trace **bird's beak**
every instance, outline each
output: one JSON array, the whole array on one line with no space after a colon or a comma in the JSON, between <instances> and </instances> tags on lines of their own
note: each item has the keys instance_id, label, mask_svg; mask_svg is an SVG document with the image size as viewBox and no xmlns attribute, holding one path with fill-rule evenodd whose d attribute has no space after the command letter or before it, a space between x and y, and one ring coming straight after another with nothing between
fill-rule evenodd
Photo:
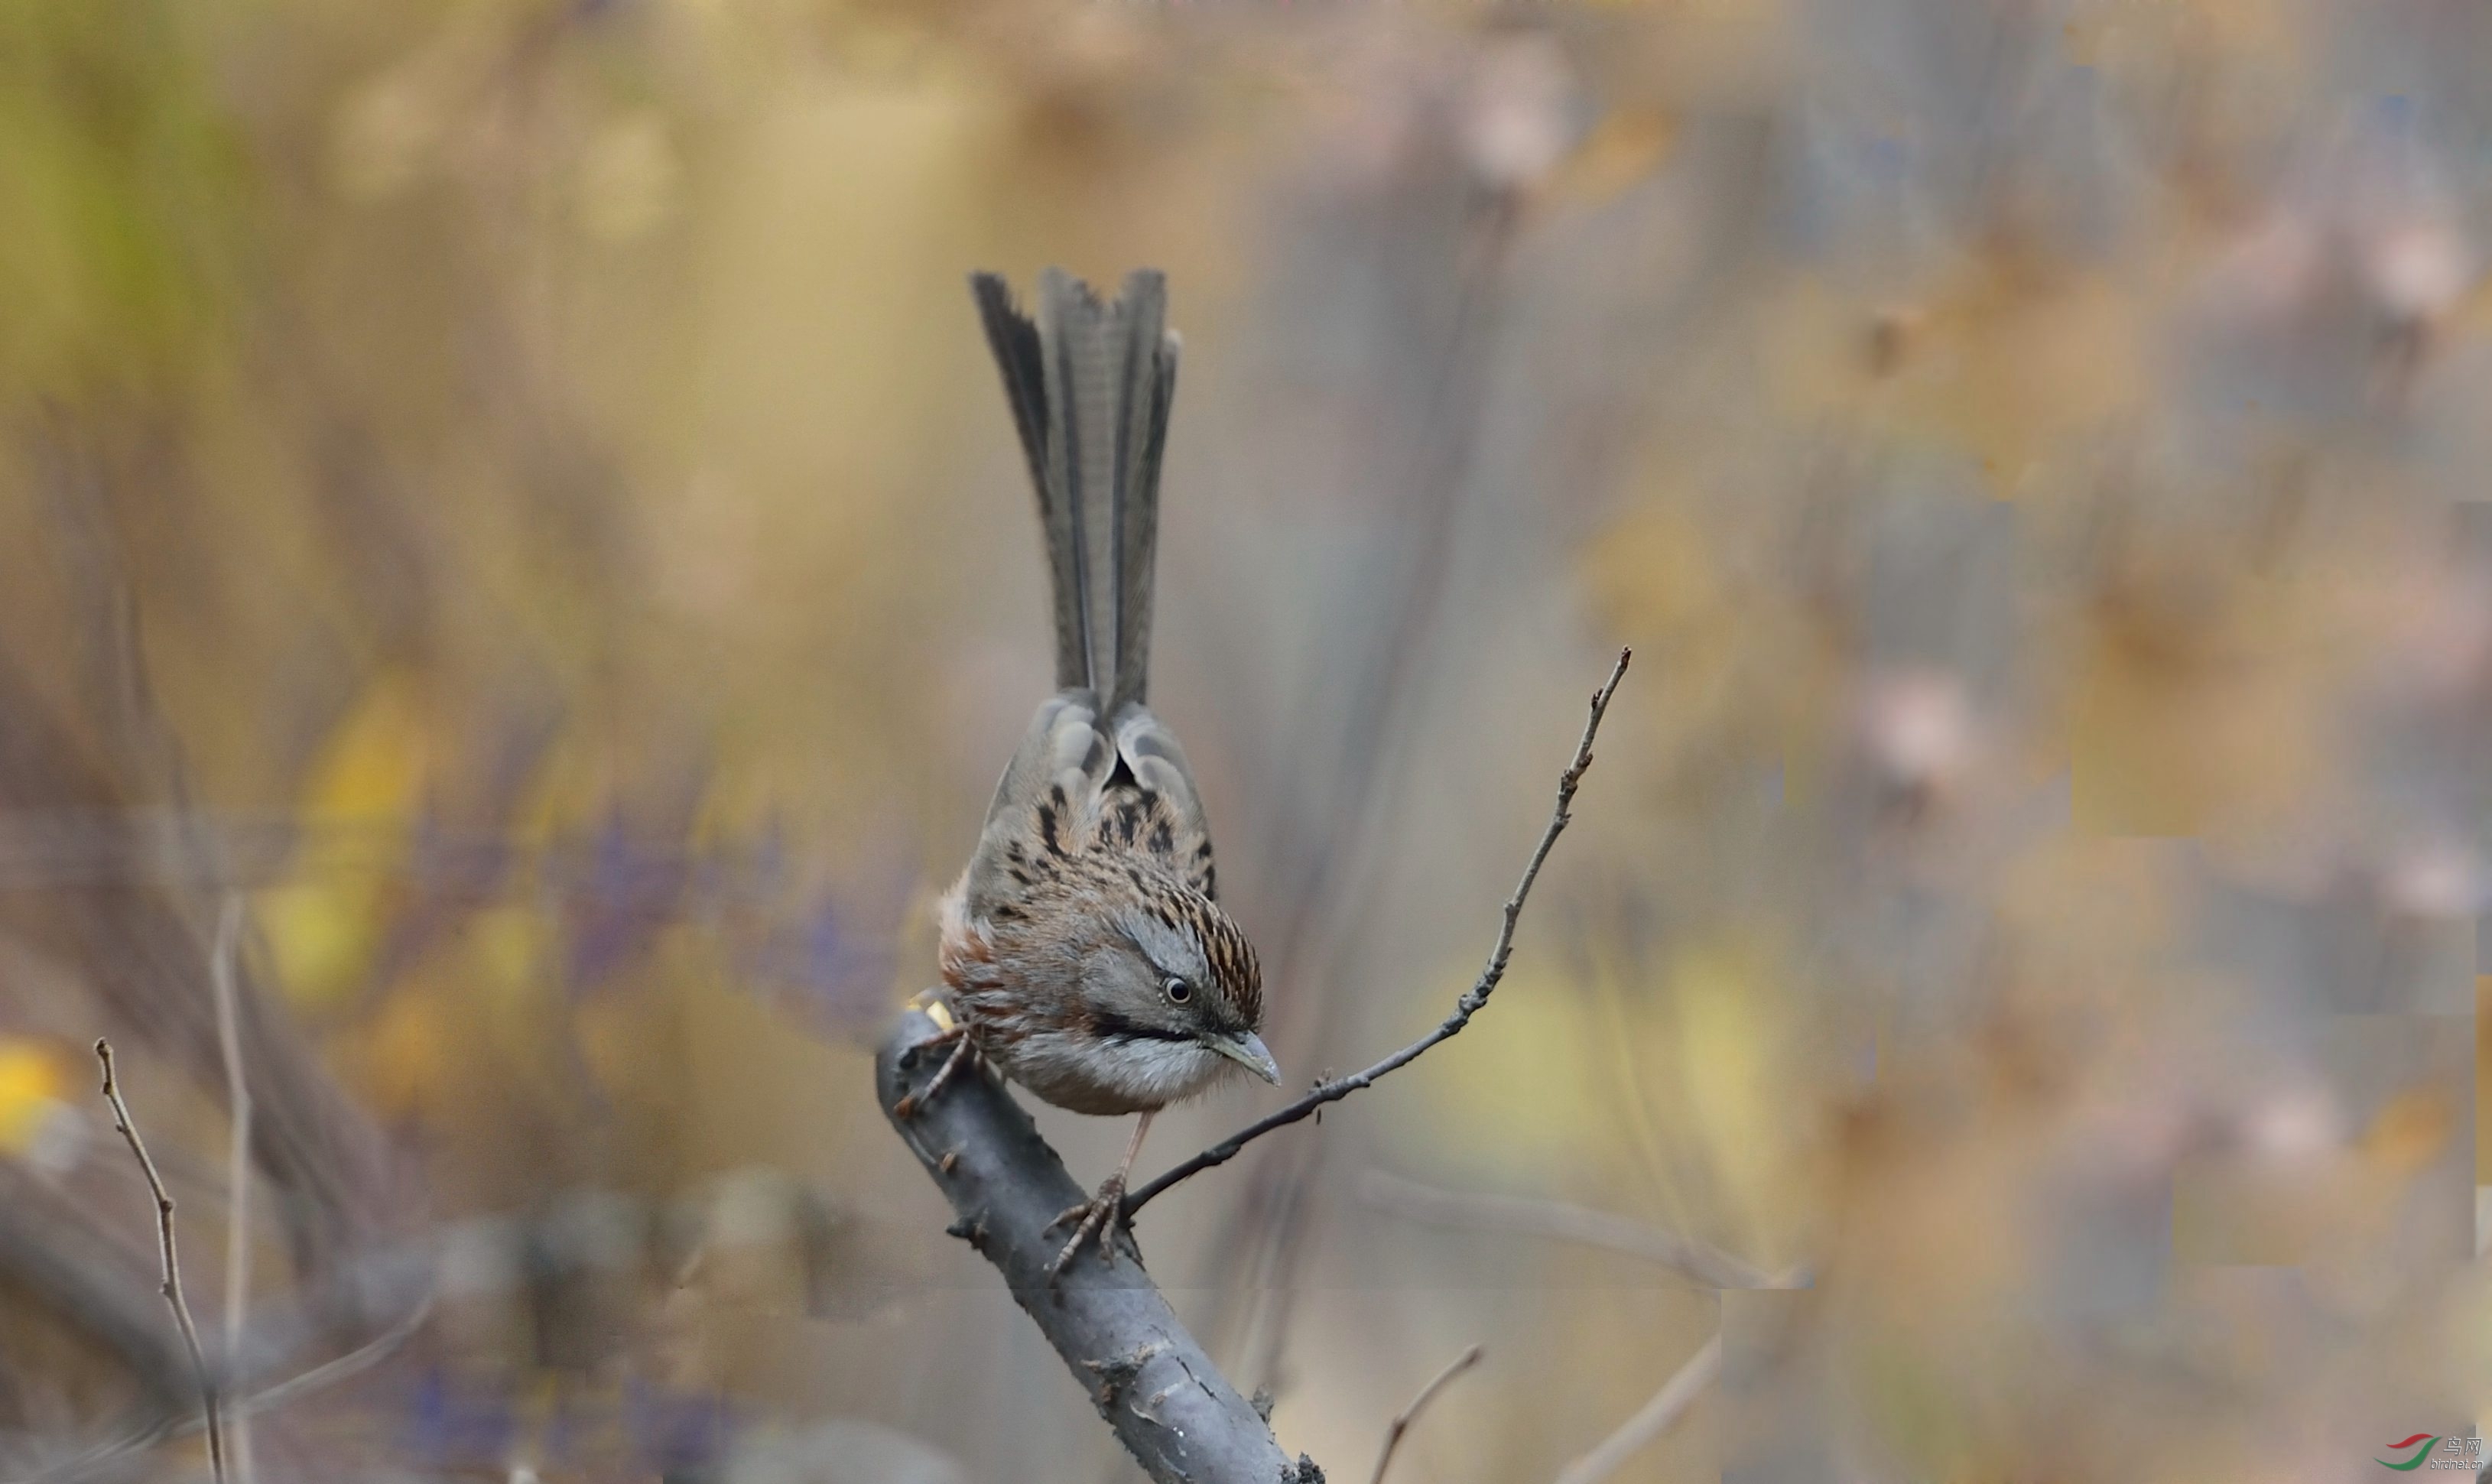
<instances>
[{"instance_id":1,"label":"bird's beak","mask_svg":"<svg viewBox=\"0 0 2492 1484\"><path fill-rule=\"evenodd\" d=\"M1205 1045L1211 1050L1240 1063L1267 1082L1277 1085L1280 1082L1280 1072L1276 1062L1259 1035L1249 1032L1233 1038L1218 1036L1206 1039Z\"/></svg>"}]
</instances>

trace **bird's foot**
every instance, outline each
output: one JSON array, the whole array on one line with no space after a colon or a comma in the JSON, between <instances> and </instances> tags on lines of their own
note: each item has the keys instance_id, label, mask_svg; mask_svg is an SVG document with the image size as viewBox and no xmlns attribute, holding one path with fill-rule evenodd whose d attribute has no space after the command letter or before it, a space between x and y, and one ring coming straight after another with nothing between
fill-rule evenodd
<instances>
[{"instance_id":1,"label":"bird's foot","mask_svg":"<svg viewBox=\"0 0 2492 1484\"><path fill-rule=\"evenodd\" d=\"M893 1108L893 1115L901 1120L911 1117L944 1088L975 1052L974 1044L964 1025L954 1024L936 1035L917 1045L918 1052L947 1044L951 1047L950 1054L924 1086L903 1097Z\"/></svg>"},{"instance_id":2,"label":"bird's foot","mask_svg":"<svg viewBox=\"0 0 2492 1484\"><path fill-rule=\"evenodd\" d=\"M1095 1238L1101 1262L1111 1261L1115 1236L1126 1228L1124 1212L1125 1179L1121 1173L1109 1178L1090 1201L1068 1208L1048 1225L1050 1232L1079 1218L1073 1235L1046 1268L1051 1282L1056 1280L1085 1243Z\"/></svg>"}]
</instances>

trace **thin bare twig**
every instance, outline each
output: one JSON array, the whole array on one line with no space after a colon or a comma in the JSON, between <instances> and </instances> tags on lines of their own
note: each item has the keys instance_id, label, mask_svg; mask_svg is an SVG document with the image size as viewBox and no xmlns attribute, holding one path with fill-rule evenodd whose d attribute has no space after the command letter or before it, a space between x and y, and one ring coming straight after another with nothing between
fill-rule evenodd
<instances>
[{"instance_id":1,"label":"thin bare twig","mask_svg":"<svg viewBox=\"0 0 2492 1484\"><path fill-rule=\"evenodd\" d=\"M1620 1427L1560 1473L1556 1484L1597 1484L1668 1430L1720 1372L1721 1341L1718 1332L1671 1377L1654 1396Z\"/></svg>"},{"instance_id":2,"label":"thin bare twig","mask_svg":"<svg viewBox=\"0 0 2492 1484\"><path fill-rule=\"evenodd\" d=\"M1558 837L1571 820L1570 808L1575 792L1592 758L1592 745L1611 699L1631 662L1631 650L1622 648L1610 675L1591 697L1587 719L1572 761L1559 779L1553 815L1514 891L1505 904L1500 931L1478 980L1457 1002L1454 1012L1426 1035L1364 1070L1319 1086L1304 1097L1183 1162L1128 1195L1122 1211L1128 1220L1164 1191L1204 1170L1226 1163L1261 1137L1308 1117L1320 1109L1367 1086L1462 1031L1498 987L1505 972L1523 905Z\"/></svg>"},{"instance_id":3,"label":"thin bare twig","mask_svg":"<svg viewBox=\"0 0 2492 1484\"><path fill-rule=\"evenodd\" d=\"M252 1242L250 1212L252 1174L251 1152L252 1101L242 1060L237 1009L236 964L245 905L240 894L228 894L220 914L210 968L229 1107L228 1204L224 1307L224 1366L228 1375L240 1374L249 1293ZM254 1474L249 1409L237 1409L232 1420L233 1471L242 1484L251 1484Z\"/></svg>"},{"instance_id":4,"label":"thin bare twig","mask_svg":"<svg viewBox=\"0 0 2492 1484\"><path fill-rule=\"evenodd\" d=\"M163 1293L173 1313L195 1372L202 1396L212 1474L218 1484L226 1484L223 1439L217 1384L205 1360L193 1318L181 1288L174 1223L175 1204L134 1127L116 1083L112 1053L107 1040L100 1037L94 1045L102 1069L102 1091L115 1113L117 1131L123 1135L139 1163L157 1204Z\"/></svg>"},{"instance_id":5,"label":"thin bare twig","mask_svg":"<svg viewBox=\"0 0 2492 1484\"><path fill-rule=\"evenodd\" d=\"M1622 1216L1549 1200L1439 1189L1377 1171L1363 1176L1358 1193L1367 1203L1418 1222L1450 1227L1499 1231L1579 1243L1649 1261L1713 1289L1769 1290L1804 1288L1810 1279L1805 1266L1772 1273L1706 1245Z\"/></svg>"},{"instance_id":6,"label":"thin bare twig","mask_svg":"<svg viewBox=\"0 0 2492 1484\"><path fill-rule=\"evenodd\" d=\"M1371 1484L1382 1484L1389 1466L1406 1432L1421 1412L1444 1387L1479 1361L1483 1354L1483 1348L1475 1343L1426 1384L1411 1401L1389 1424L1377 1464L1371 1476Z\"/></svg>"}]
</instances>

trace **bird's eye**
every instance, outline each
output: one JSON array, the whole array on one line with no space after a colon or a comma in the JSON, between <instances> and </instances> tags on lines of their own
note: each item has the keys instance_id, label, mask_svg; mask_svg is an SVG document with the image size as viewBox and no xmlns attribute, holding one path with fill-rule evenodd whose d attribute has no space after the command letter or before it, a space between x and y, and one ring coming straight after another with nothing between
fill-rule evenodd
<instances>
[{"instance_id":1,"label":"bird's eye","mask_svg":"<svg viewBox=\"0 0 2492 1484\"><path fill-rule=\"evenodd\" d=\"M1194 988L1182 977L1172 975L1166 978L1163 983L1164 994L1172 1003L1184 1003L1192 997Z\"/></svg>"}]
</instances>

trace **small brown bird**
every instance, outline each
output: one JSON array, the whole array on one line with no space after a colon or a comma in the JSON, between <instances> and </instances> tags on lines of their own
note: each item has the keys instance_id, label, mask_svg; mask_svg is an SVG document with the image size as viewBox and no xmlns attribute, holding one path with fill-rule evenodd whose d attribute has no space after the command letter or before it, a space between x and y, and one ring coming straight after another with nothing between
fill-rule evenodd
<instances>
[{"instance_id":1,"label":"small brown bird","mask_svg":"<svg viewBox=\"0 0 2492 1484\"><path fill-rule=\"evenodd\" d=\"M1058 1218L1079 1224L1050 1268L1057 1271L1096 1232L1104 1255L1130 1171L1155 1111L1202 1091L1239 1067L1277 1083L1279 1071L1259 1034L1262 1017L1260 970L1251 943L1216 902L1213 852L1195 783L1175 738L1145 704L1160 467L1174 386L1178 341L1164 329L1166 281L1154 270L1132 273L1112 304L1058 270L1041 275L1037 322L1020 312L1001 278L975 274L971 282L1036 488L1053 580L1057 693L1041 705L999 783L972 860L941 905L940 969L960 1017L953 1053L920 1096L933 1097L972 1051L1050 1103L1087 1114L1142 1114L1119 1167L1090 1201Z\"/></svg>"}]
</instances>

